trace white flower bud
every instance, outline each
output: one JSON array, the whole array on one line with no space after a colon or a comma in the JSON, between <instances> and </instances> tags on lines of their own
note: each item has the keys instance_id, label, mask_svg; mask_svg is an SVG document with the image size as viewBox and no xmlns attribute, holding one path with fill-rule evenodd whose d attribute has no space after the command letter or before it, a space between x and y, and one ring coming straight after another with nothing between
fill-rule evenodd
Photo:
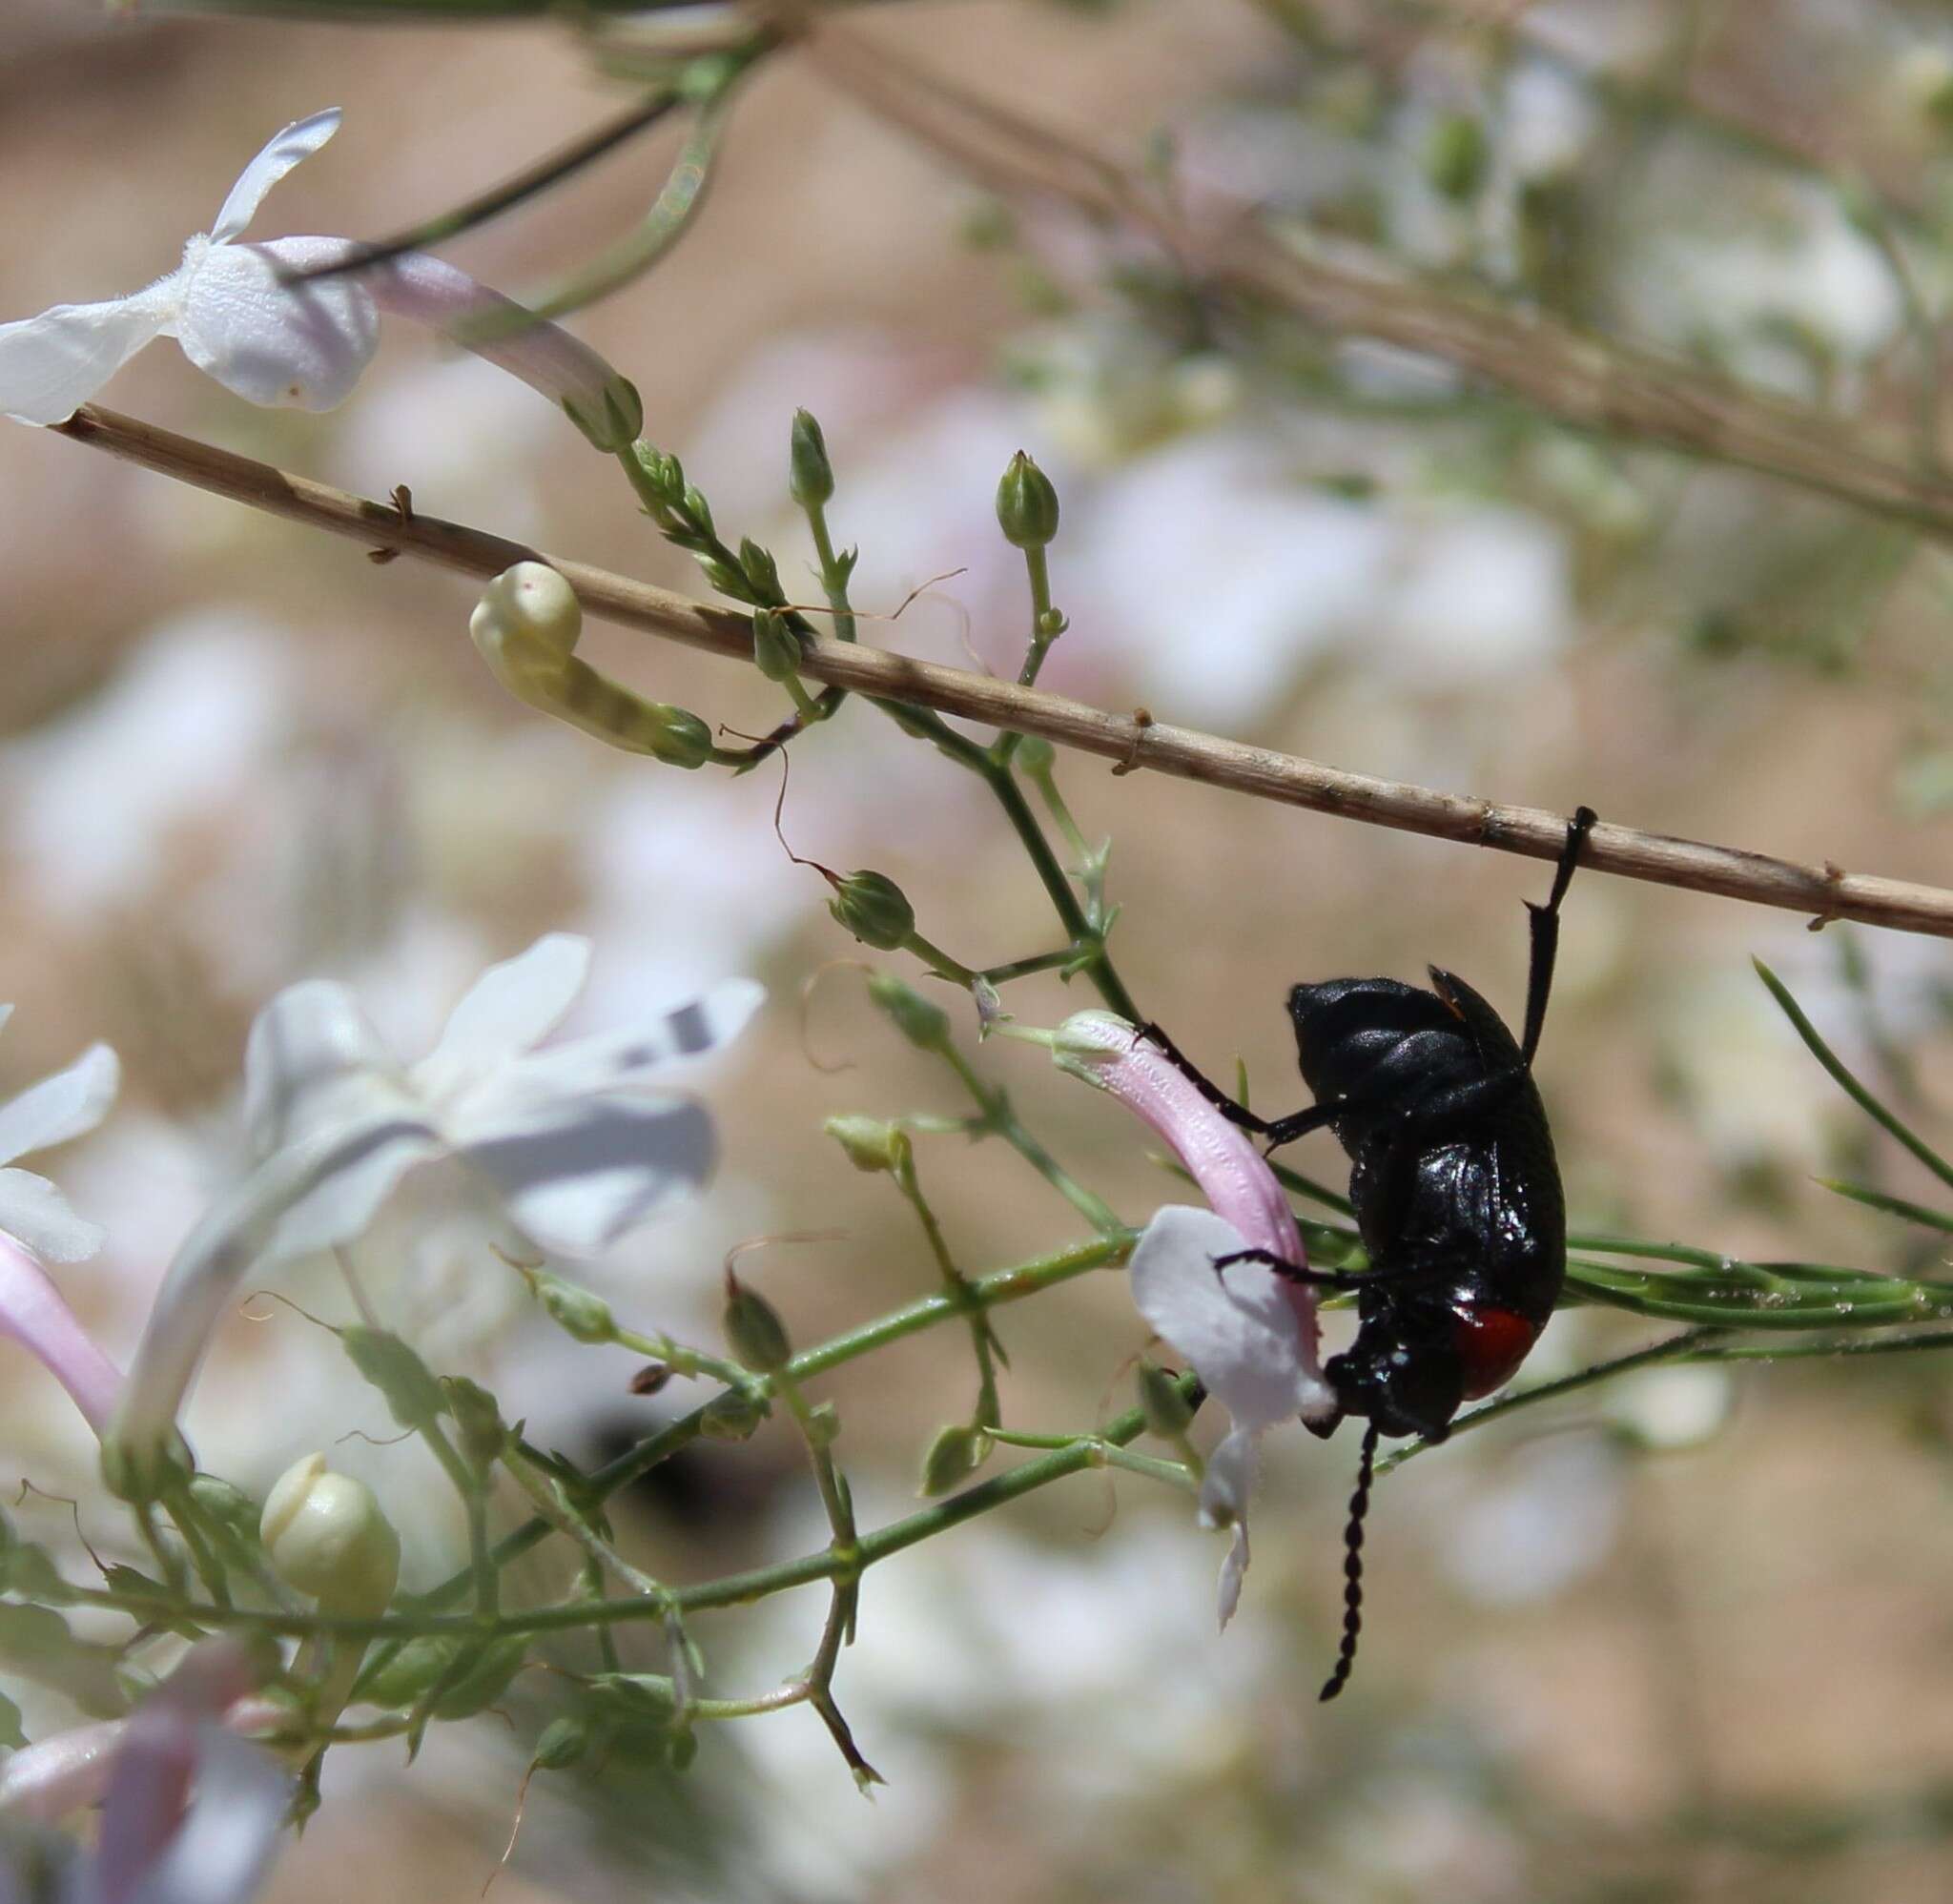
<instances>
[{"instance_id":1,"label":"white flower bud","mask_svg":"<svg viewBox=\"0 0 1953 1904\"><path fill-rule=\"evenodd\" d=\"M397 1584L401 1548L399 1538L370 1489L356 1478L329 1471L324 1455L316 1453L295 1463L274 1485L265 1504L259 1531L267 1553L278 1574L294 1587L316 1598L323 1608L350 1615L373 1615L384 1610Z\"/></svg>"},{"instance_id":2,"label":"white flower bud","mask_svg":"<svg viewBox=\"0 0 1953 1904\"><path fill-rule=\"evenodd\" d=\"M524 562L504 572L491 583L470 619L470 636L500 680L521 698L526 699L525 686L539 677L550 683L573 652L581 632L582 611L572 587L558 571L542 563Z\"/></svg>"}]
</instances>

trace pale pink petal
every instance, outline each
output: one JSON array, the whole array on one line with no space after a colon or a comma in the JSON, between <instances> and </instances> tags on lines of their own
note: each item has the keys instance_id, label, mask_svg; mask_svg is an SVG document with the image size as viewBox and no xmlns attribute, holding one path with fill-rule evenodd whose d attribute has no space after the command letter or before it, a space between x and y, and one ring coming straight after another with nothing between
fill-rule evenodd
<instances>
[{"instance_id":1,"label":"pale pink petal","mask_svg":"<svg viewBox=\"0 0 1953 1904\"><path fill-rule=\"evenodd\" d=\"M26 1346L60 1382L99 1436L113 1414L122 1386L122 1374L94 1342L36 1260L9 1237L0 1236L0 1332Z\"/></svg>"},{"instance_id":2,"label":"pale pink petal","mask_svg":"<svg viewBox=\"0 0 1953 1904\"><path fill-rule=\"evenodd\" d=\"M341 116L339 109L327 109L288 126L272 138L248 164L224 200L209 236L219 245L238 235L248 225L266 194L300 161L319 150L338 131Z\"/></svg>"},{"instance_id":3,"label":"pale pink petal","mask_svg":"<svg viewBox=\"0 0 1953 1904\"><path fill-rule=\"evenodd\" d=\"M0 1812L44 1823L54 1823L72 1812L99 1804L109 1782L113 1751L129 1723L125 1718L76 1726L9 1754L0 1766Z\"/></svg>"},{"instance_id":4,"label":"pale pink petal","mask_svg":"<svg viewBox=\"0 0 1953 1904\"><path fill-rule=\"evenodd\" d=\"M1207 1103L1193 1081L1122 1018L1102 1011L1076 1013L1059 1028L1055 1053L1061 1065L1117 1096L1171 1144L1215 1212L1234 1225L1248 1245L1264 1248L1300 1265L1306 1260L1301 1236L1282 1188L1248 1136Z\"/></svg>"},{"instance_id":5,"label":"pale pink petal","mask_svg":"<svg viewBox=\"0 0 1953 1904\"><path fill-rule=\"evenodd\" d=\"M517 377L559 406L569 406L585 417L602 418L607 399L623 397L628 386L600 355L557 324L530 319L522 307L444 260L421 253L408 253L364 274L362 279L380 309L442 332L476 355ZM471 326L519 317L525 320L520 328L491 338L471 336ZM635 405L635 392L628 393L628 405Z\"/></svg>"}]
</instances>

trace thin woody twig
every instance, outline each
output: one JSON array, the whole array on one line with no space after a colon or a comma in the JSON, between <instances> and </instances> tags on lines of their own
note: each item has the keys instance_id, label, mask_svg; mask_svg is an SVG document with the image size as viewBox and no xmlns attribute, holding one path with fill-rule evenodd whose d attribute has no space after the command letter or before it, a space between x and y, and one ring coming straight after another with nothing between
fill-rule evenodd
<instances>
[{"instance_id":1,"label":"thin woody twig","mask_svg":"<svg viewBox=\"0 0 1953 1904\"><path fill-rule=\"evenodd\" d=\"M1166 723L1113 712L1033 687L827 637L804 639L803 673L824 683L874 697L925 706L1151 770L1345 818L1552 861L1565 843L1566 815L1375 778ZM74 440L289 520L485 579L523 560L548 560L571 583L587 613L750 665L753 642L748 617L595 567L541 554L526 544L349 494L90 404L54 431ZM1583 865L1598 871L1805 912L1819 922L1840 919L1953 938L1953 891L1843 870L1829 862L1814 866L1603 823L1591 835Z\"/></svg>"},{"instance_id":2,"label":"thin woody twig","mask_svg":"<svg viewBox=\"0 0 1953 1904\"><path fill-rule=\"evenodd\" d=\"M1749 390L1673 358L1588 333L1552 317L1423 281L1376 253L1352 244L1322 245L1305 232L1279 229L1253 215L1195 227L1158 193L1079 140L1056 133L901 57L869 34L823 24L803 42L806 54L828 80L973 176L1004 193L1060 200L1097 222L1138 230L1161 245L1194 282L1218 295L1241 295L1278 307L1326 332L1373 338L1449 364L1573 426L1750 469L1953 542L1953 482L1897 456L1860 429L1807 405Z\"/></svg>"}]
</instances>

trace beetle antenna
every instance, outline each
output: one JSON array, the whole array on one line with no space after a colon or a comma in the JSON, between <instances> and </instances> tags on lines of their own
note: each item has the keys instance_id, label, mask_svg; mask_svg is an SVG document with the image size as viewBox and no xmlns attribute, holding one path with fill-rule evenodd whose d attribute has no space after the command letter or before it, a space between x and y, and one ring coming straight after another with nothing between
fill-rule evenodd
<instances>
[{"instance_id":1,"label":"beetle antenna","mask_svg":"<svg viewBox=\"0 0 1953 1904\"><path fill-rule=\"evenodd\" d=\"M1336 1698L1351 1677L1362 1624L1364 1524L1368 1508L1380 1431L1373 1420L1367 1427L1362 1443L1357 1483L1349 1503L1349 1517L1346 1530L1345 1590L1346 1609L1341 1646L1335 1669L1318 1695L1323 1703Z\"/></svg>"}]
</instances>

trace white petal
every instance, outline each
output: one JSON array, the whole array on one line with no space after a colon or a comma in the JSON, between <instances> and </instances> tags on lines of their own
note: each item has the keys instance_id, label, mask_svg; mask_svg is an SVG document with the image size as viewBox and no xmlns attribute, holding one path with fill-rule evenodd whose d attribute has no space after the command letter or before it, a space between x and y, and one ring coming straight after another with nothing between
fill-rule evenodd
<instances>
[{"instance_id":1,"label":"white petal","mask_svg":"<svg viewBox=\"0 0 1953 1904\"><path fill-rule=\"evenodd\" d=\"M319 410L333 408L350 393L378 345L378 316L370 295L353 276L338 276L291 284L283 274L344 257L349 240L297 236L260 245L214 245L191 272L175 332L193 364L255 404Z\"/></svg>"},{"instance_id":2,"label":"white petal","mask_svg":"<svg viewBox=\"0 0 1953 1904\"><path fill-rule=\"evenodd\" d=\"M218 214L209 236L219 245L238 235L246 228L268 191L304 158L319 151L337 132L342 116L339 109L328 109L285 127L251 160L231 190Z\"/></svg>"},{"instance_id":3,"label":"white petal","mask_svg":"<svg viewBox=\"0 0 1953 1904\"><path fill-rule=\"evenodd\" d=\"M1203 1525L1232 1528L1232 1541L1220 1571L1218 1596L1219 1625L1223 1631L1236 1611L1244 1575L1250 1558L1247 1525L1247 1504L1254 1484L1259 1456L1259 1433L1237 1426L1218 1444L1209 1460L1201 1484L1200 1516Z\"/></svg>"},{"instance_id":4,"label":"white petal","mask_svg":"<svg viewBox=\"0 0 1953 1904\"><path fill-rule=\"evenodd\" d=\"M1235 1522L1229 1550L1223 1563L1219 1576L1217 1600L1219 1627L1223 1632L1237 1609L1244 1573L1250 1561L1249 1539L1246 1520L1244 1516Z\"/></svg>"},{"instance_id":5,"label":"white petal","mask_svg":"<svg viewBox=\"0 0 1953 1904\"><path fill-rule=\"evenodd\" d=\"M455 1007L433 1052L414 1069L415 1083L432 1098L442 1097L471 1076L478 1076L533 1046L558 1024L583 988L588 971L590 941L578 935L558 932L545 935L520 955L488 968Z\"/></svg>"},{"instance_id":6,"label":"white petal","mask_svg":"<svg viewBox=\"0 0 1953 1904\"><path fill-rule=\"evenodd\" d=\"M119 1082L119 1063L113 1051L105 1044L94 1044L72 1066L33 1085L0 1109L0 1163L71 1140L96 1128L113 1100Z\"/></svg>"},{"instance_id":7,"label":"white petal","mask_svg":"<svg viewBox=\"0 0 1953 1904\"><path fill-rule=\"evenodd\" d=\"M127 297L82 305L60 304L35 317L0 325L0 414L27 423L44 425L62 421L95 395L127 359L167 329L176 314L182 273Z\"/></svg>"},{"instance_id":8,"label":"white petal","mask_svg":"<svg viewBox=\"0 0 1953 1904\"><path fill-rule=\"evenodd\" d=\"M0 1169L0 1229L14 1238L46 1261L75 1262L94 1257L107 1238L104 1228L76 1217L54 1183L37 1174L15 1168Z\"/></svg>"},{"instance_id":9,"label":"white petal","mask_svg":"<svg viewBox=\"0 0 1953 1904\"><path fill-rule=\"evenodd\" d=\"M580 1105L575 1113L522 1135L470 1144L465 1157L497 1185L520 1227L546 1247L573 1254L590 1254L606 1246L674 1198L693 1192L708 1178L716 1157L711 1119L701 1106L679 1101L652 1105L612 1101Z\"/></svg>"},{"instance_id":10,"label":"white petal","mask_svg":"<svg viewBox=\"0 0 1953 1904\"><path fill-rule=\"evenodd\" d=\"M309 980L284 989L257 1015L248 1037L245 1065L245 1116L260 1157L337 1124L353 1125L401 1102L394 1062L348 989L332 981Z\"/></svg>"},{"instance_id":11,"label":"white petal","mask_svg":"<svg viewBox=\"0 0 1953 1904\"><path fill-rule=\"evenodd\" d=\"M627 1029L565 1043L515 1061L494 1082L492 1095L472 1092L465 1105L455 1108L473 1127L478 1119L492 1119L505 1104L529 1111L566 1100L635 1088L673 1062L716 1051L738 1034L765 998L764 988L750 979L725 979L699 998Z\"/></svg>"},{"instance_id":12,"label":"white petal","mask_svg":"<svg viewBox=\"0 0 1953 1904\"><path fill-rule=\"evenodd\" d=\"M1278 1278L1260 1264L1239 1264L1217 1274L1213 1259L1244 1247L1235 1228L1208 1210L1168 1205L1156 1214L1135 1249L1131 1268L1134 1300L1151 1326L1192 1362L1202 1381L1241 1427L1262 1429L1319 1404L1320 1381L1306 1365L1302 1327Z\"/></svg>"}]
</instances>

